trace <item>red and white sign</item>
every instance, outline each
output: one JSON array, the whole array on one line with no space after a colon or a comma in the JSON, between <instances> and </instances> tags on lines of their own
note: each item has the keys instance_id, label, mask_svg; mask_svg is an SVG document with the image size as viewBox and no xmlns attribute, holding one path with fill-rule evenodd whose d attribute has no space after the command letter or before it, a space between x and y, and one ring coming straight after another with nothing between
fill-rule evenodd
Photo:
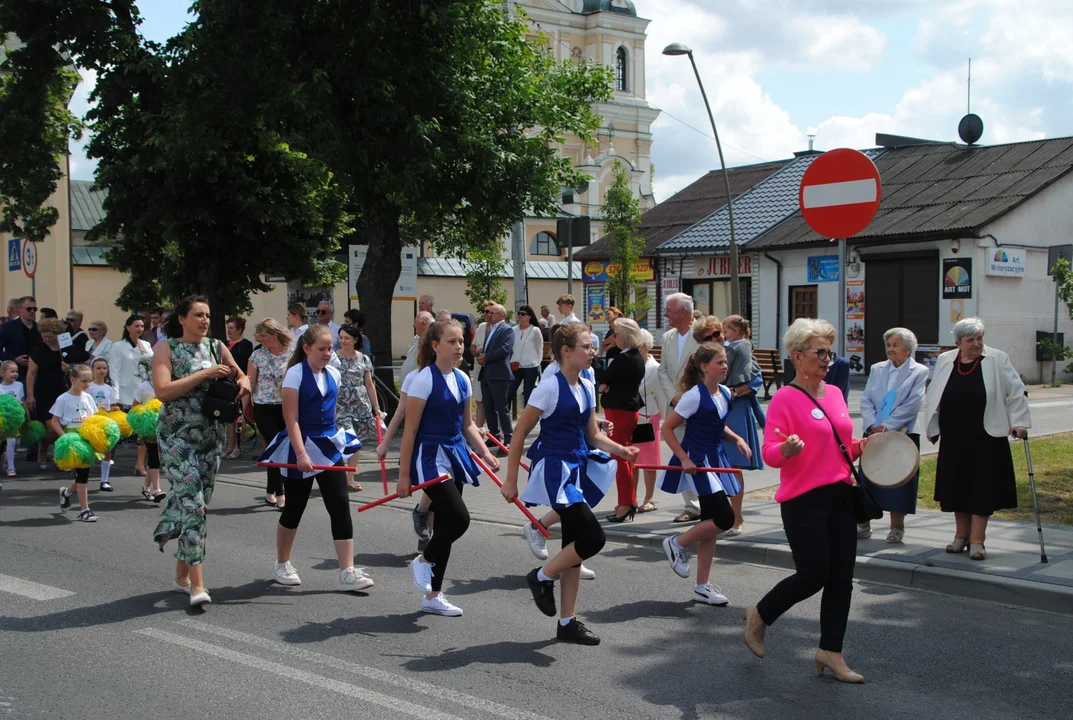
<instances>
[{"instance_id":1,"label":"red and white sign","mask_svg":"<svg viewBox=\"0 0 1073 720\"><path fill-rule=\"evenodd\" d=\"M881 184L879 171L869 157L856 150L842 148L829 151L818 157L805 172L799 188L799 202L805 220L814 231L827 238L848 238L856 235L866 228L877 212L881 197Z\"/></svg>"},{"instance_id":2,"label":"red and white sign","mask_svg":"<svg viewBox=\"0 0 1073 720\"><path fill-rule=\"evenodd\" d=\"M36 248L36 244L27 239L24 242L22 254L22 265L25 273L28 278L34 278L36 272L38 260L38 254Z\"/></svg>"}]
</instances>

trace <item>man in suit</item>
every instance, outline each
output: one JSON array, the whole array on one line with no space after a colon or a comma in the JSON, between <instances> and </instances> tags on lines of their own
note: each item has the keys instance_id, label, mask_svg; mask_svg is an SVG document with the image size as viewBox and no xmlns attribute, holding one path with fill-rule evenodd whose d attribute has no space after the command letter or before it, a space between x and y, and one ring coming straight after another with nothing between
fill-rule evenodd
<instances>
[{"instance_id":1,"label":"man in suit","mask_svg":"<svg viewBox=\"0 0 1073 720\"><path fill-rule=\"evenodd\" d=\"M512 427L508 403L509 388L513 377L509 364L513 352L514 332L505 322L506 309L500 304L496 303L491 306L483 345L476 359L481 368L478 376L481 383L485 414L489 431L492 435L500 436L501 429L503 443L509 445L512 438Z\"/></svg>"},{"instance_id":2,"label":"man in suit","mask_svg":"<svg viewBox=\"0 0 1073 720\"><path fill-rule=\"evenodd\" d=\"M685 368L687 359L695 352L697 345L692 333L694 304L692 297L684 293L675 293L667 297L665 316L669 329L663 335L661 341L661 357L658 377L666 398L670 398L668 405L661 410L664 420L681 396L677 389L677 383ZM683 495L684 504L683 512L674 518L673 522L687 522L700 520L700 508L698 499L693 493L686 491Z\"/></svg>"},{"instance_id":3,"label":"man in suit","mask_svg":"<svg viewBox=\"0 0 1073 720\"><path fill-rule=\"evenodd\" d=\"M19 374L19 381L25 385L29 361L29 354L35 345L41 342L36 320L38 310L36 300L31 296L26 296L18 299L19 315L15 318L7 321L0 325L0 360L11 360L17 363Z\"/></svg>"}]
</instances>

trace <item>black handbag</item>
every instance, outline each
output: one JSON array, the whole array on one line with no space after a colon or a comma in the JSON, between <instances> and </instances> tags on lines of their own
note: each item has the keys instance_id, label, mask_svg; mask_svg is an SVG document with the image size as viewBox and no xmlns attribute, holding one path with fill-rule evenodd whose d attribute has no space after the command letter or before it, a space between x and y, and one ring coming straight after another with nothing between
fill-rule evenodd
<instances>
[{"instance_id":1,"label":"black handbag","mask_svg":"<svg viewBox=\"0 0 1073 720\"><path fill-rule=\"evenodd\" d=\"M873 520L877 520L883 518L883 511L868 489L861 484L860 476L856 467L849 455L848 450L838 434L833 422L824 409L808 391L796 385L790 384L789 387L793 387L806 395L821 412L828 421L838 443L841 453L848 465L856 482L852 489L853 493L854 512L857 524L864 524Z\"/></svg>"},{"instance_id":2,"label":"black handbag","mask_svg":"<svg viewBox=\"0 0 1073 720\"><path fill-rule=\"evenodd\" d=\"M643 443L653 442L656 439L654 430L654 426L651 422L639 423L634 428L631 439L631 444L635 445ZM647 387L645 378L643 375L642 406L647 409L646 401L647 399ZM639 416L639 420L643 417L647 416Z\"/></svg>"},{"instance_id":3,"label":"black handbag","mask_svg":"<svg viewBox=\"0 0 1073 720\"><path fill-rule=\"evenodd\" d=\"M229 378L211 380L208 385L206 394L201 404L202 414L207 418L213 421L225 424L233 423L237 418L239 413L237 402L239 390L236 382ZM218 351L219 341L211 341L211 354L216 363L220 364L220 357Z\"/></svg>"}]
</instances>

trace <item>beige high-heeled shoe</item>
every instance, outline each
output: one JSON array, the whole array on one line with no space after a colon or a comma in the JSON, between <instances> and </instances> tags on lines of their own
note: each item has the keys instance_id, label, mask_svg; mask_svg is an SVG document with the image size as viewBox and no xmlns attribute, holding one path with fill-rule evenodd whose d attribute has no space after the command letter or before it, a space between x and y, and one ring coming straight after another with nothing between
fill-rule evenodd
<instances>
[{"instance_id":1,"label":"beige high-heeled shoe","mask_svg":"<svg viewBox=\"0 0 1073 720\"><path fill-rule=\"evenodd\" d=\"M765 653L764 636L764 632L766 629L762 619L758 616L756 606L752 604L745 609L745 624L744 639L745 643L754 654L758 657L763 658ZM761 628L759 632L751 630L753 623L753 617L758 620Z\"/></svg>"},{"instance_id":2,"label":"beige high-heeled shoe","mask_svg":"<svg viewBox=\"0 0 1073 720\"><path fill-rule=\"evenodd\" d=\"M826 650L819 649L816 653L815 660L817 675L822 677L824 668L829 669L837 680L847 683L864 683L864 677L848 668L842 669L835 666L830 654Z\"/></svg>"}]
</instances>

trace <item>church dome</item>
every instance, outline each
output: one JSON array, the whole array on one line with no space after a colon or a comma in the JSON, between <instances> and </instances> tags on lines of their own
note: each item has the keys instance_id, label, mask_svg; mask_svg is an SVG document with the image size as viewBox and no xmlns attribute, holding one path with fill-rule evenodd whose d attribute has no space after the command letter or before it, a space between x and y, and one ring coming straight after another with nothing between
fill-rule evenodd
<instances>
[{"instance_id":1,"label":"church dome","mask_svg":"<svg viewBox=\"0 0 1073 720\"><path fill-rule=\"evenodd\" d=\"M593 14L601 12L611 12L636 17L637 15L636 9L632 0L584 0L581 14Z\"/></svg>"}]
</instances>

